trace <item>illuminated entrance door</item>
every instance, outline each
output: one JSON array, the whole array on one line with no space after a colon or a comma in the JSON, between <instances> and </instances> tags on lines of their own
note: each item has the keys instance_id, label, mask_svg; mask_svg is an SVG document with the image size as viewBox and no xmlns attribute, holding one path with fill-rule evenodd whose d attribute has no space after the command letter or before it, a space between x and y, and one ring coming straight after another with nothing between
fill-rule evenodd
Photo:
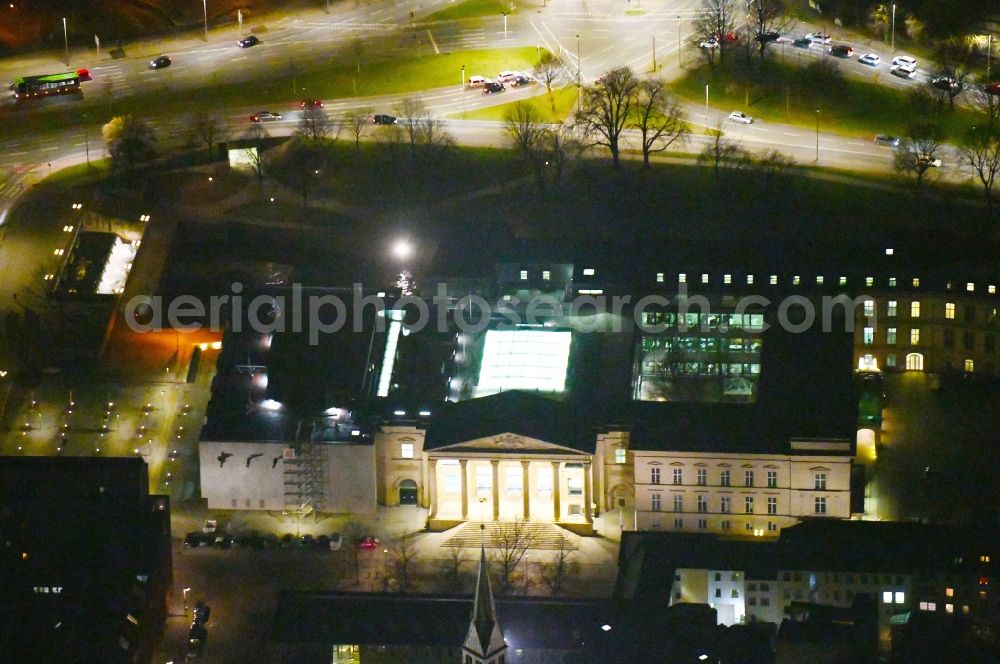
<instances>
[{"instance_id":1,"label":"illuminated entrance door","mask_svg":"<svg viewBox=\"0 0 1000 664\"><path fill-rule=\"evenodd\" d=\"M923 371L923 356L919 353L911 353L906 355L906 370L911 371Z\"/></svg>"},{"instance_id":2,"label":"illuminated entrance door","mask_svg":"<svg viewBox=\"0 0 1000 664\"><path fill-rule=\"evenodd\" d=\"M412 480L404 480L400 482L399 489L399 505L417 505L417 494L418 490L416 482Z\"/></svg>"}]
</instances>

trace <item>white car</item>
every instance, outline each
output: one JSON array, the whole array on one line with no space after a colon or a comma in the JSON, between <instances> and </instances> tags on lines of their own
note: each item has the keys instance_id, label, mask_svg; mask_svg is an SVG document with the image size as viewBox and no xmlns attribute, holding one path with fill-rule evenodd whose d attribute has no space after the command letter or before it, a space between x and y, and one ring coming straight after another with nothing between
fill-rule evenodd
<instances>
[{"instance_id":1,"label":"white car","mask_svg":"<svg viewBox=\"0 0 1000 664\"><path fill-rule=\"evenodd\" d=\"M895 65L890 68L890 73L898 77L903 78L913 78L914 74L914 70L904 66L900 65Z\"/></svg>"},{"instance_id":2,"label":"white car","mask_svg":"<svg viewBox=\"0 0 1000 664\"><path fill-rule=\"evenodd\" d=\"M469 77L468 86L472 88L483 87L487 83L489 79L479 75L474 75Z\"/></svg>"},{"instance_id":3,"label":"white car","mask_svg":"<svg viewBox=\"0 0 1000 664\"><path fill-rule=\"evenodd\" d=\"M916 158L916 162L919 167L930 168L928 167L940 168L942 163L939 158L933 158L929 156L923 155Z\"/></svg>"},{"instance_id":4,"label":"white car","mask_svg":"<svg viewBox=\"0 0 1000 664\"><path fill-rule=\"evenodd\" d=\"M917 64L917 60L911 56L904 56L897 56L893 58L892 64L904 67L911 70L915 69Z\"/></svg>"},{"instance_id":5,"label":"white car","mask_svg":"<svg viewBox=\"0 0 1000 664\"><path fill-rule=\"evenodd\" d=\"M872 53L866 53L859 58L859 62L866 65L873 66L878 66L880 63L880 56L876 54Z\"/></svg>"},{"instance_id":6,"label":"white car","mask_svg":"<svg viewBox=\"0 0 1000 664\"><path fill-rule=\"evenodd\" d=\"M831 43L832 37L830 34L818 33L811 33L807 34L805 38L814 43L827 44Z\"/></svg>"},{"instance_id":7,"label":"white car","mask_svg":"<svg viewBox=\"0 0 1000 664\"><path fill-rule=\"evenodd\" d=\"M501 71L498 75L496 80L502 83L508 83L512 82L518 78L518 77L525 76L522 72L518 71Z\"/></svg>"},{"instance_id":8,"label":"white car","mask_svg":"<svg viewBox=\"0 0 1000 664\"><path fill-rule=\"evenodd\" d=\"M753 118L740 111L733 111L729 116L729 120L740 123L745 124L752 124Z\"/></svg>"},{"instance_id":9,"label":"white car","mask_svg":"<svg viewBox=\"0 0 1000 664\"><path fill-rule=\"evenodd\" d=\"M714 38L710 38L710 39L700 42L699 47L705 49L715 49L719 47L718 41Z\"/></svg>"}]
</instances>

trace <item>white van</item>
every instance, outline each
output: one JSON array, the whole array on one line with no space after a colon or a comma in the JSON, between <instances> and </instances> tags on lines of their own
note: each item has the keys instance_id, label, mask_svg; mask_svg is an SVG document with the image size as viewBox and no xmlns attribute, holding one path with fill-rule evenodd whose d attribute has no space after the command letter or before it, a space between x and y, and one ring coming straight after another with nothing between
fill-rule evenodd
<instances>
[{"instance_id":1,"label":"white van","mask_svg":"<svg viewBox=\"0 0 1000 664\"><path fill-rule=\"evenodd\" d=\"M474 76L470 76L468 84L469 88L474 88L483 87L489 80L483 76L475 75Z\"/></svg>"}]
</instances>

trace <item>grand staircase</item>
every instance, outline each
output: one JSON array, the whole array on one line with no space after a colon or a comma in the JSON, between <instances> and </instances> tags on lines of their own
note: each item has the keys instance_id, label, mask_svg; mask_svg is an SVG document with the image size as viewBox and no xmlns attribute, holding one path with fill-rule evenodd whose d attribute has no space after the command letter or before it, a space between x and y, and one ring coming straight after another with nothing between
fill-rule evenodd
<instances>
[{"instance_id":1,"label":"grand staircase","mask_svg":"<svg viewBox=\"0 0 1000 664\"><path fill-rule=\"evenodd\" d=\"M529 541L526 548L556 550L563 548L574 550L578 548L574 534L552 523L534 522L500 522L492 521L483 523L477 522L468 522L457 528L454 534L441 545L445 547L479 548L483 540L487 548L499 548L501 539L509 540L518 535ZM484 539L481 525L485 525L485 539ZM519 533L511 529L520 529Z\"/></svg>"}]
</instances>

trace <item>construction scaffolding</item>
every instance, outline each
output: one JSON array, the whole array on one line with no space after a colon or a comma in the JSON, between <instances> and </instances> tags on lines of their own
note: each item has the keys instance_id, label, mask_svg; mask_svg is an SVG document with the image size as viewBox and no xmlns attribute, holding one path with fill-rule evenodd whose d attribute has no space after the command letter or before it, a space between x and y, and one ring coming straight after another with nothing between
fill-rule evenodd
<instances>
[{"instance_id":1,"label":"construction scaffolding","mask_svg":"<svg viewBox=\"0 0 1000 664\"><path fill-rule=\"evenodd\" d=\"M315 519L320 512L324 511L326 499L326 458L324 445L313 441L314 436L312 430L307 436L300 436L297 430L296 440L292 447L286 448L283 456L284 492L287 512L296 512L301 518L312 513Z\"/></svg>"}]
</instances>

